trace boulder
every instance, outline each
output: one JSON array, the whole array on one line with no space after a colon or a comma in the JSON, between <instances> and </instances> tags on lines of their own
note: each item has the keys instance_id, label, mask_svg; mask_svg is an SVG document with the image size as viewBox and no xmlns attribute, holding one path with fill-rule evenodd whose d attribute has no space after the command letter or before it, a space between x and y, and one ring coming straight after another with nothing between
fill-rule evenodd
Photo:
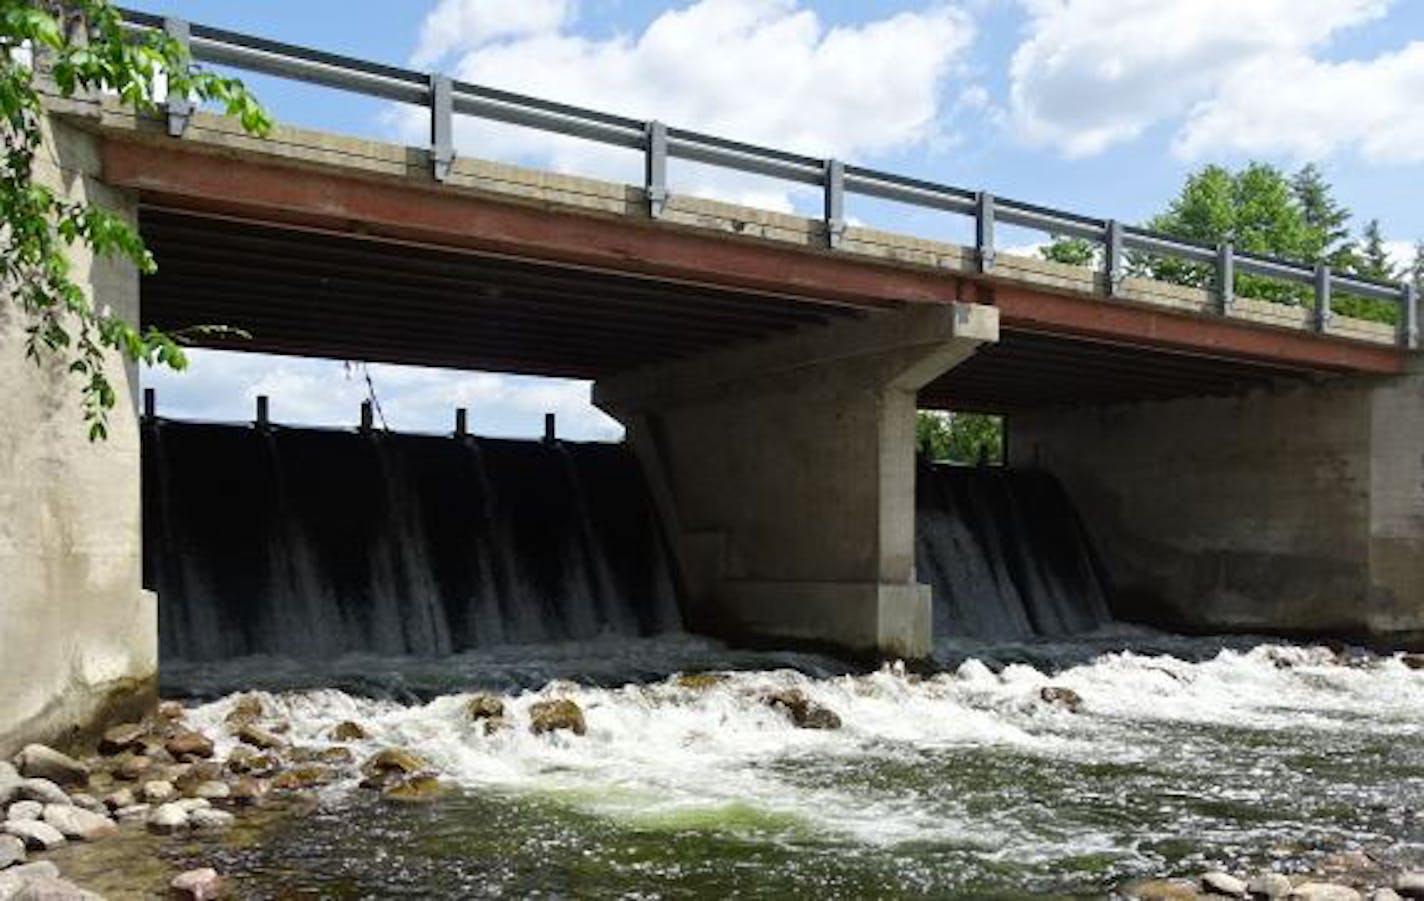
<instances>
[{"instance_id":1,"label":"boulder","mask_svg":"<svg viewBox=\"0 0 1424 901\"><path fill-rule=\"evenodd\" d=\"M182 703L177 701L163 701L157 706L156 715L160 721L173 722L184 718L186 714L186 709Z\"/></svg>"},{"instance_id":2,"label":"boulder","mask_svg":"<svg viewBox=\"0 0 1424 901\"><path fill-rule=\"evenodd\" d=\"M7 821L0 826L3 832L21 839L29 850L50 850L66 843L66 837L54 827L41 820Z\"/></svg>"},{"instance_id":3,"label":"boulder","mask_svg":"<svg viewBox=\"0 0 1424 901\"><path fill-rule=\"evenodd\" d=\"M105 807L111 811L130 806L136 803L136 799L133 790L127 787L123 787L116 790L105 796L103 800Z\"/></svg>"},{"instance_id":4,"label":"boulder","mask_svg":"<svg viewBox=\"0 0 1424 901\"><path fill-rule=\"evenodd\" d=\"M71 795L71 803L75 806L91 812L103 815L107 815L108 811L107 807L99 800L91 795L83 793L76 793Z\"/></svg>"},{"instance_id":5,"label":"boulder","mask_svg":"<svg viewBox=\"0 0 1424 901\"><path fill-rule=\"evenodd\" d=\"M268 788L265 782L248 776L244 776L237 779L230 787L229 800L235 804L244 805L250 805L258 803L267 792Z\"/></svg>"},{"instance_id":6,"label":"boulder","mask_svg":"<svg viewBox=\"0 0 1424 901\"><path fill-rule=\"evenodd\" d=\"M95 813L73 805L62 805L52 804L46 806L44 812L44 822L54 827L67 838L89 841L94 841L116 832L116 824L106 816Z\"/></svg>"},{"instance_id":7,"label":"boulder","mask_svg":"<svg viewBox=\"0 0 1424 901\"><path fill-rule=\"evenodd\" d=\"M193 796L197 787L222 778L223 769L218 763L211 761L202 761L191 766L173 780L173 786L180 794Z\"/></svg>"},{"instance_id":8,"label":"boulder","mask_svg":"<svg viewBox=\"0 0 1424 901\"><path fill-rule=\"evenodd\" d=\"M191 793L193 797L208 800L229 798L231 794L231 787L223 781L213 780L202 783L195 787Z\"/></svg>"},{"instance_id":9,"label":"boulder","mask_svg":"<svg viewBox=\"0 0 1424 901\"><path fill-rule=\"evenodd\" d=\"M1247 885L1245 881L1220 871L1213 871L1204 874L1201 878L1201 885L1203 890L1210 894L1234 898L1245 898L1247 890Z\"/></svg>"},{"instance_id":10,"label":"boulder","mask_svg":"<svg viewBox=\"0 0 1424 901\"><path fill-rule=\"evenodd\" d=\"M674 684L680 688L696 691L705 691L728 679L726 674L711 672L679 673L674 680Z\"/></svg>"},{"instance_id":11,"label":"boulder","mask_svg":"<svg viewBox=\"0 0 1424 901\"><path fill-rule=\"evenodd\" d=\"M262 750L272 750L282 746L286 743L279 736L252 723L246 723L235 729L235 735L241 742Z\"/></svg>"},{"instance_id":12,"label":"boulder","mask_svg":"<svg viewBox=\"0 0 1424 901\"><path fill-rule=\"evenodd\" d=\"M260 699L253 695L242 695L236 699L231 709L225 718L225 722L235 725L249 724L263 718L266 714L264 707Z\"/></svg>"},{"instance_id":13,"label":"boulder","mask_svg":"<svg viewBox=\"0 0 1424 901\"><path fill-rule=\"evenodd\" d=\"M16 798L22 800L32 800L47 804L53 803L66 804L70 802L68 795L56 783L44 778L26 778L21 780L15 793Z\"/></svg>"},{"instance_id":14,"label":"boulder","mask_svg":"<svg viewBox=\"0 0 1424 901\"><path fill-rule=\"evenodd\" d=\"M172 802L158 805L149 814L146 820L146 825L149 830L161 834L169 834L181 831L188 827L188 814L182 807Z\"/></svg>"},{"instance_id":15,"label":"boulder","mask_svg":"<svg viewBox=\"0 0 1424 901\"><path fill-rule=\"evenodd\" d=\"M1287 876L1277 873L1263 873L1249 879L1246 887L1249 895L1254 899L1267 899L1271 901L1288 897L1292 889L1292 882Z\"/></svg>"},{"instance_id":16,"label":"boulder","mask_svg":"<svg viewBox=\"0 0 1424 901\"><path fill-rule=\"evenodd\" d=\"M196 810L211 808L211 803L208 799L200 798L184 798L170 802L180 809L189 814Z\"/></svg>"},{"instance_id":17,"label":"boulder","mask_svg":"<svg viewBox=\"0 0 1424 901\"><path fill-rule=\"evenodd\" d=\"M10 901L103 901L102 896L83 889L73 883L58 877L39 877L26 880L22 887L15 893L9 896Z\"/></svg>"},{"instance_id":18,"label":"boulder","mask_svg":"<svg viewBox=\"0 0 1424 901\"><path fill-rule=\"evenodd\" d=\"M1044 703L1060 707L1074 713L1080 712L1083 703L1081 696L1074 690L1060 686L1043 686L1040 690L1040 698Z\"/></svg>"},{"instance_id":19,"label":"boulder","mask_svg":"<svg viewBox=\"0 0 1424 901\"><path fill-rule=\"evenodd\" d=\"M1404 653L1400 658L1402 663L1411 670L1424 670L1424 654L1418 653Z\"/></svg>"},{"instance_id":20,"label":"boulder","mask_svg":"<svg viewBox=\"0 0 1424 901\"><path fill-rule=\"evenodd\" d=\"M331 730L330 735L331 741L346 742L363 740L369 737L367 731L359 724L353 721L347 720L338 724Z\"/></svg>"},{"instance_id":21,"label":"boulder","mask_svg":"<svg viewBox=\"0 0 1424 901\"><path fill-rule=\"evenodd\" d=\"M229 828L236 820L234 815L225 811L208 808L194 810L188 813L188 820L191 827L195 829L212 830Z\"/></svg>"},{"instance_id":22,"label":"boulder","mask_svg":"<svg viewBox=\"0 0 1424 901\"><path fill-rule=\"evenodd\" d=\"M150 803L162 804L176 797L178 793L173 784L165 780L153 780L142 784L141 795L144 800Z\"/></svg>"},{"instance_id":23,"label":"boulder","mask_svg":"<svg viewBox=\"0 0 1424 901\"><path fill-rule=\"evenodd\" d=\"M1374 890L1368 897L1368 901L1403 901L1403 896L1393 889L1386 887Z\"/></svg>"},{"instance_id":24,"label":"boulder","mask_svg":"<svg viewBox=\"0 0 1424 901\"><path fill-rule=\"evenodd\" d=\"M8 761L0 761L0 807L9 804L21 780L18 771Z\"/></svg>"},{"instance_id":25,"label":"boulder","mask_svg":"<svg viewBox=\"0 0 1424 901\"><path fill-rule=\"evenodd\" d=\"M1358 891L1350 887L1334 883L1312 881L1295 886L1288 897L1294 901L1362 901L1362 897Z\"/></svg>"},{"instance_id":26,"label":"boulder","mask_svg":"<svg viewBox=\"0 0 1424 901\"><path fill-rule=\"evenodd\" d=\"M1424 899L1424 871L1412 871L1400 874L1395 880L1394 889L1402 897L1414 899Z\"/></svg>"},{"instance_id":27,"label":"boulder","mask_svg":"<svg viewBox=\"0 0 1424 901\"><path fill-rule=\"evenodd\" d=\"M1140 901L1193 901L1200 897L1193 882L1186 880L1140 879L1123 886L1119 894L1123 897Z\"/></svg>"},{"instance_id":28,"label":"boulder","mask_svg":"<svg viewBox=\"0 0 1424 901\"><path fill-rule=\"evenodd\" d=\"M472 698L466 706L467 713L472 721L478 721L492 719L503 718L505 714L504 703L498 698L485 694L480 694Z\"/></svg>"},{"instance_id":29,"label":"boulder","mask_svg":"<svg viewBox=\"0 0 1424 901\"><path fill-rule=\"evenodd\" d=\"M90 770L86 765L60 752L41 744L31 744L24 747L15 758L15 765L21 775L27 778L48 779L58 785L80 787L87 785L90 777Z\"/></svg>"},{"instance_id":30,"label":"boulder","mask_svg":"<svg viewBox=\"0 0 1424 901\"><path fill-rule=\"evenodd\" d=\"M531 732L536 735L562 730L570 731L579 736L585 735L587 730L583 712L577 703L570 699L565 698L534 702L529 710Z\"/></svg>"},{"instance_id":31,"label":"boulder","mask_svg":"<svg viewBox=\"0 0 1424 901\"><path fill-rule=\"evenodd\" d=\"M773 692L765 696L764 700L768 705L786 712L794 725L798 728L809 729L839 729L842 721L835 712L811 700L799 689L792 688Z\"/></svg>"},{"instance_id":32,"label":"boulder","mask_svg":"<svg viewBox=\"0 0 1424 901\"><path fill-rule=\"evenodd\" d=\"M141 753L146 746L145 739L148 729L141 723L126 723L114 726L106 730L98 745L99 753L108 756L129 752Z\"/></svg>"},{"instance_id":33,"label":"boulder","mask_svg":"<svg viewBox=\"0 0 1424 901\"><path fill-rule=\"evenodd\" d=\"M295 766L278 774L271 782L272 789L290 791L313 788L331 783L337 780L339 774L331 768L318 764L310 763Z\"/></svg>"},{"instance_id":34,"label":"boulder","mask_svg":"<svg viewBox=\"0 0 1424 901\"><path fill-rule=\"evenodd\" d=\"M296 747L291 748L288 755L291 761L295 763L319 762L339 766L355 763L355 756L350 749L343 746L333 746L324 748Z\"/></svg>"},{"instance_id":35,"label":"boulder","mask_svg":"<svg viewBox=\"0 0 1424 901\"><path fill-rule=\"evenodd\" d=\"M45 805L39 801L29 800L12 802L7 811L6 819L14 821L42 819Z\"/></svg>"},{"instance_id":36,"label":"boulder","mask_svg":"<svg viewBox=\"0 0 1424 901\"><path fill-rule=\"evenodd\" d=\"M387 748L368 759L362 766L363 779L360 785L370 788L382 788L404 777L427 771L429 767L423 759L401 748Z\"/></svg>"},{"instance_id":37,"label":"boulder","mask_svg":"<svg viewBox=\"0 0 1424 901\"><path fill-rule=\"evenodd\" d=\"M0 834L0 871L15 865L24 863L26 859L25 842L19 837L7 834Z\"/></svg>"},{"instance_id":38,"label":"boulder","mask_svg":"<svg viewBox=\"0 0 1424 901\"><path fill-rule=\"evenodd\" d=\"M226 887L221 876L213 868L199 868L182 873L174 877L170 884L170 889L175 898L185 901L209 901L222 897L226 892Z\"/></svg>"},{"instance_id":39,"label":"boulder","mask_svg":"<svg viewBox=\"0 0 1424 901\"><path fill-rule=\"evenodd\" d=\"M165 750L180 761L198 758L210 758L214 751L214 745L211 739L199 732L188 730L183 730L176 733L164 743Z\"/></svg>"}]
</instances>

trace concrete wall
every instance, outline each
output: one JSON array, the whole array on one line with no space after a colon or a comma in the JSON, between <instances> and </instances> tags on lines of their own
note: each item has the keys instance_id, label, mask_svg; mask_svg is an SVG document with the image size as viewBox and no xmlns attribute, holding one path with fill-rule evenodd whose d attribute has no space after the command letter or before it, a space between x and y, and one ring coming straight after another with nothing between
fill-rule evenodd
<instances>
[{"instance_id":1,"label":"concrete wall","mask_svg":"<svg viewBox=\"0 0 1424 901\"><path fill-rule=\"evenodd\" d=\"M53 361L42 369L24 358L24 323L8 300L0 304L0 480L0 757L5 757L26 740L76 740L96 720L129 714L154 699L156 672L156 603L141 587L140 454L135 411L137 372L114 357L108 370L119 394L107 442L90 444L81 414L76 379ZM133 200L100 185L96 141L72 125L52 124L40 169L41 179L72 197L94 200L132 217ZM73 277L99 301L136 320L140 286L135 268L75 252Z\"/></svg>"},{"instance_id":2,"label":"concrete wall","mask_svg":"<svg viewBox=\"0 0 1424 901\"><path fill-rule=\"evenodd\" d=\"M1114 580L1120 616L1176 628L1349 636L1414 644L1424 636L1424 375L1417 373L1385 380L1356 379L1262 391L1243 396L1026 413L1009 418L1009 448L1013 464L1042 466L1061 477L1083 516Z\"/></svg>"},{"instance_id":3,"label":"concrete wall","mask_svg":"<svg viewBox=\"0 0 1424 901\"><path fill-rule=\"evenodd\" d=\"M916 390L972 353L980 342L997 338L997 315L993 308L957 304L888 313L863 321L848 321L747 347L599 381L594 402L621 420L654 485L664 521L671 524L683 569L690 624L697 630L739 638L792 638L899 657L927 654L931 635L929 589L914 578L914 427Z\"/></svg>"}]
</instances>

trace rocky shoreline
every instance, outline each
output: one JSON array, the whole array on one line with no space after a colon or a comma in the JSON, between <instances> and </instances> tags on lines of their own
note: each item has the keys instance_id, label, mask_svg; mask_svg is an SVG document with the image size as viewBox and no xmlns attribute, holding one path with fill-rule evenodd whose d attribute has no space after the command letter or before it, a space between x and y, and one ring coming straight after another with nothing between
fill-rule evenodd
<instances>
[{"instance_id":1,"label":"rocky shoreline","mask_svg":"<svg viewBox=\"0 0 1424 901\"><path fill-rule=\"evenodd\" d=\"M102 859L104 846L113 846L131 873L142 869L145 896L166 892L173 898L206 899L242 892L198 852L185 856L182 871L138 867L133 855L157 856L162 841L185 837L208 840L316 810L322 789L361 791L396 804L434 800L451 790L434 766L407 748L375 742L371 729L354 719L327 721L298 740L291 724L254 694L236 696L196 724L183 704L166 701L147 720L108 728L94 753L77 759L44 745L28 745L10 762L0 761L0 901L94 899L102 896L84 887L87 858ZM1400 871L1359 850L1325 856L1308 872L1203 873L1199 878L1134 879L1114 889L1112 897L1145 901L1227 898L1375 901L1424 897L1424 873ZM463 702L461 717L488 737L515 728L538 737L560 732L575 742L590 731L587 713L574 698L578 686L555 682L545 687L541 698L509 710L507 700L483 693ZM745 689L760 708L773 710L798 730L841 730L841 716L796 687ZM1091 709L1091 702L1065 686L1045 685L1035 691L1033 703L1071 717ZM670 677L666 687L693 697L714 689L731 676L708 671ZM1410 657L1409 669L1424 669L1424 658Z\"/></svg>"}]
</instances>

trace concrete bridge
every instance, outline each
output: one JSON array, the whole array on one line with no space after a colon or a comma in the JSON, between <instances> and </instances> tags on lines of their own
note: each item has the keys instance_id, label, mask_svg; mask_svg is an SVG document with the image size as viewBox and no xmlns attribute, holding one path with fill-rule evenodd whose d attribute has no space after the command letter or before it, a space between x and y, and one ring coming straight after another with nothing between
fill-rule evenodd
<instances>
[{"instance_id":1,"label":"concrete bridge","mask_svg":"<svg viewBox=\"0 0 1424 901\"><path fill-rule=\"evenodd\" d=\"M411 148L281 126L265 139L175 102L163 116L134 116L106 99L52 102L47 180L73 196L99 200L133 218L161 264L151 279L113 261L75 261L98 300L164 329L218 322L251 332L251 340L204 339L234 349L594 379L596 403L621 421L643 463L679 560L689 619L700 630L742 639L801 640L885 655L922 656L931 638L929 590L914 577L914 412L917 406L1006 413L1010 463L1046 467L1063 480L1098 542L1126 610L1147 621L1183 628L1338 634L1412 643L1424 635L1424 380L1418 360L1417 297L1406 288L1173 240L1105 221L512 95L220 31L133 15L134 27L169 27L201 58L429 106L432 146ZM22 358L20 324L0 322L0 422L0 620L6 633L0 683L21 688L0 698L0 750L20 738L62 731L151 697L156 663L155 598L142 590L135 371L106 445L85 442L64 372L35 373ZM449 124L454 113L482 115L636 148L646 158L646 183L632 186L453 157ZM818 184L826 215L809 219L677 195L665 182L669 155ZM965 247L846 225L842 208L847 192L919 204L974 217L976 245ZM994 226L1001 221L1102 240L1104 272L995 253ZM1187 288L1128 276L1131 251L1172 254L1212 267L1215 288ZM1271 275L1312 285L1313 309L1233 296L1234 271ZM1399 326L1334 316L1330 300L1341 292L1400 303Z\"/></svg>"}]
</instances>

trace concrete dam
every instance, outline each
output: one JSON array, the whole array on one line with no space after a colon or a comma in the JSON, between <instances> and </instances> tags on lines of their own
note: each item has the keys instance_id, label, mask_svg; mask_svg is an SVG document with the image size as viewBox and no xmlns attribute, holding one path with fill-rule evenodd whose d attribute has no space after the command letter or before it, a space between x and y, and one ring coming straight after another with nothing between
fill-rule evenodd
<instances>
[{"instance_id":1,"label":"concrete dam","mask_svg":"<svg viewBox=\"0 0 1424 901\"><path fill-rule=\"evenodd\" d=\"M263 655L314 660L355 653L432 657L491 647L666 634L684 630L675 566L637 458L622 444L530 441L194 423L154 419L143 427L146 585L164 598L159 617L160 654L171 663ZM931 586L937 636L992 640L1073 636L1109 622L1105 576L1071 504L1055 478L1043 472L920 462L917 474L917 558L921 577Z\"/></svg>"}]
</instances>

